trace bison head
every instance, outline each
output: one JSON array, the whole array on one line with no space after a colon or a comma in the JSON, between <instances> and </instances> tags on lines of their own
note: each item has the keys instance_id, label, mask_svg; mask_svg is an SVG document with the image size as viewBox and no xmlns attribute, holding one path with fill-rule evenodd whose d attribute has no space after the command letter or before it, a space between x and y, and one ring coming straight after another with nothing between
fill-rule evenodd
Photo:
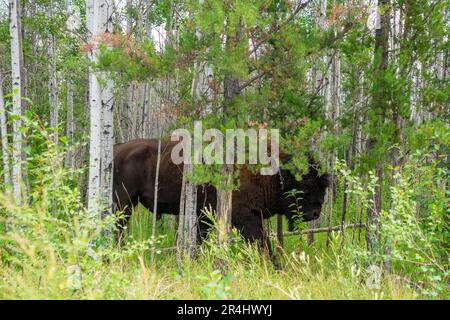
<instances>
[{"instance_id":1,"label":"bison head","mask_svg":"<svg viewBox=\"0 0 450 320\"><path fill-rule=\"evenodd\" d=\"M321 175L320 176L316 168L311 168L310 172L303 176L301 181L297 181L293 175L288 170L281 170L281 175L283 182L283 187L284 195L281 206L284 214L287 216L289 225L289 230L293 231L295 219L299 218L303 221L310 221L319 218L324 200L326 189L329 185L329 175L326 173ZM300 211L300 214L299 214L295 211Z\"/></svg>"}]
</instances>

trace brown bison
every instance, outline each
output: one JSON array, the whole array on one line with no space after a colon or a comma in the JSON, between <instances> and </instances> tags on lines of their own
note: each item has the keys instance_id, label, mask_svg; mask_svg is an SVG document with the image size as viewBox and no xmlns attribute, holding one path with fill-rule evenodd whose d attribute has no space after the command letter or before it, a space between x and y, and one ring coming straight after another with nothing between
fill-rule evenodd
<instances>
[{"instance_id":1,"label":"brown bison","mask_svg":"<svg viewBox=\"0 0 450 320\"><path fill-rule=\"evenodd\" d=\"M319 176L316 169L312 167L308 174L304 175L302 181L298 182L287 170L281 169L277 174L270 176L254 173L244 167L241 171L239 189L232 192L232 226L237 228L245 239L261 241L264 237L263 220L276 214L282 214L288 217L291 226L294 219L293 207L290 205L297 200L286 193L295 189L300 191L298 203L301 207L302 216L300 218L305 221L315 220L319 217L326 189L328 185L328 174ZM139 139L114 146L114 171L113 184L115 209L124 210L127 220L131 213L131 208L140 203L148 209L153 210L155 180L158 151L158 139ZM157 211L163 213L178 215L179 211L183 169L183 165L175 165L171 159L171 151L177 142L162 142L161 151ZM210 204L214 209L216 205L216 191L211 185L198 186L198 207L197 213L199 217L201 209ZM204 231L200 222L200 228Z\"/></svg>"}]
</instances>

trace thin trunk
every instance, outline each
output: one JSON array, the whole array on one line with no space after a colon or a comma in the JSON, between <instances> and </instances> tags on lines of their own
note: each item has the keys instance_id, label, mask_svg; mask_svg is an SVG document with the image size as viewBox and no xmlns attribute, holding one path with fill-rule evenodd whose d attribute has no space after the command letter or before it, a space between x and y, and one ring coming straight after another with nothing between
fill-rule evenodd
<instances>
[{"instance_id":1,"label":"thin trunk","mask_svg":"<svg viewBox=\"0 0 450 320\"><path fill-rule=\"evenodd\" d=\"M86 207L88 206L88 189L89 189L88 185L88 181L89 171L87 170L79 175L77 183L77 189L82 193L84 202L83 202ZM76 164L75 163L76 168L81 168L85 167L89 165L87 157L88 151L88 147L84 143L79 150L75 158ZM88 84L85 88L84 101L85 99L84 110L86 115L90 114L90 90L89 86L90 80L90 72L88 71L85 76L86 82Z\"/></svg>"},{"instance_id":2,"label":"thin trunk","mask_svg":"<svg viewBox=\"0 0 450 320\"><path fill-rule=\"evenodd\" d=\"M68 76L66 83L67 96L66 101L66 133L68 145L68 150L66 155L65 164L66 168L73 169L75 164L74 161L74 152L73 148L74 143L73 139L74 129L73 99L73 85L72 80L70 76ZM74 31L76 26L79 22L75 17L73 8L72 4L72 0L66 0L66 9L69 16L67 22L67 26L69 30Z\"/></svg>"},{"instance_id":3,"label":"thin trunk","mask_svg":"<svg viewBox=\"0 0 450 320\"><path fill-rule=\"evenodd\" d=\"M323 88L319 92L324 98L325 109L327 113L329 100L328 96L329 88L329 82L327 79L327 73L324 74L320 69L316 69L318 70L313 70L313 82L314 80L313 90L315 93L320 86ZM327 26L327 0L320 0L319 7L317 12L316 23L321 30L325 30ZM314 220L309 222L308 223L308 229L311 230L317 228L320 224L320 220ZM308 245L312 245L314 242L315 234L311 232L307 234L307 241ZM327 56L321 59L327 64Z\"/></svg>"},{"instance_id":4,"label":"thin trunk","mask_svg":"<svg viewBox=\"0 0 450 320\"><path fill-rule=\"evenodd\" d=\"M233 170L233 165L224 164L222 167L222 178L221 187L217 191L217 204L218 226L218 237L220 242L226 241L231 230L232 216L232 190L229 189L232 184Z\"/></svg>"},{"instance_id":5,"label":"thin trunk","mask_svg":"<svg viewBox=\"0 0 450 320\"><path fill-rule=\"evenodd\" d=\"M66 83L67 87L67 108L66 129L66 133L68 144L68 151L67 151L65 164L67 168L74 168L74 152L73 148L74 140L73 142L74 125L73 102L73 88L71 79L69 78Z\"/></svg>"},{"instance_id":6,"label":"thin trunk","mask_svg":"<svg viewBox=\"0 0 450 320\"><path fill-rule=\"evenodd\" d=\"M3 163L4 179L4 184L9 187L11 180L10 164L9 161L7 129L6 107L4 102L3 85L3 80L4 79L0 78L0 125L1 129L0 134L1 134L2 156Z\"/></svg>"},{"instance_id":7,"label":"thin trunk","mask_svg":"<svg viewBox=\"0 0 450 320\"><path fill-rule=\"evenodd\" d=\"M399 182L396 174L401 170L402 161L400 157L401 147L404 143L403 138L403 117L400 110L395 106L393 106L393 121L395 126L394 137L394 142L396 145L392 148L391 153L392 166L391 175L391 183L394 188ZM393 49L400 49L400 41L406 42L410 31L410 22L408 18L409 5L408 0L403 3L406 14L403 34L400 31L401 15L398 15L398 20L396 20L396 12L394 9L393 35L392 39L393 45ZM385 265L385 271L389 273L391 269L391 261L390 257L391 253L391 244L387 243L385 247L385 254L386 258ZM404 64L401 68L398 61L393 62L397 65L397 77L406 73L406 70L409 66L409 64ZM397 52L399 53L393 57L397 57L403 52Z\"/></svg>"},{"instance_id":8,"label":"thin trunk","mask_svg":"<svg viewBox=\"0 0 450 320\"><path fill-rule=\"evenodd\" d=\"M88 196L88 211L93 216L99 213L100 179L101 169L100 165L101 153L101 104L100 87L97 79L94 73L91 72L89 76L90 98L90 127L89 160Z\"/></svg>"},{"instance_id":9,"label":"thin trunk","mask_svg":"<svg viewBox=\"0 0 450 320\"><path fill-rule=\"evenodd\" d=\"M122 143L126 142L124 134L124 106L124 102L123 95L120 94L121 90L123 90L122 86L118 87L119 94L117 94L117 106L115 120L116 118L116 125L118 132L118 136L117 140L118 143Z\"/></svg>"},{"instance_id":10,"label":"thin trunk","mask_svg":"<svg viewBox=\"0 0 450 320\"><path fill-rule=\"evenodd\" d=\"M277 236L278 242L280 247L283 248L284 244L283 231L283 215L278 214L277 217Z\"/></svg>"},{"instance_id":11,"label":"thin trunk","mask_svg":"<svg viewBox=\"0 0 450 320\"><path fill-rule=\"evenodd\" d=\"M228 164L224 164L221 171L222 177L221 185L217 191L217 207L219 235L219 241L225 241L231 229L232 201L232 191L231 187L234 167ZM239 83L237 79L231 76L227 75L224 80L224 94L225 98L224 113L223 117L225 118L226 112L226 107L231 103L233 99L238 93Z\"/></svg>"},{"instance_id":12,"label":"thin trunk","mask_svg":"<svg viewBox=\"0 0 450 320\"><path fill-rule=\"evenodd\" d=\"M346 222L347 204L348 197L347 190L347 183L345 179L344 178L343 184L343 188L342 193L343 191L342 200L341 221L341 225L343 225L344 226ZM348 151L347 149L346 151L346 159L347 163L349 162Z\"/></svg>"},{"instance_id":13,"label":"thin trunk","mask_svg":"<svg viewBox=\"0 0 450 320\"><path fill-rule=\"evenodd\" d=\"M124 133L125 140L128 141L134 139L138 137L137 130L137 116L139 115L138 110L136 110L137 101L136 100L137 86L135 81L129 81L125 88L125 95L126 99L125 108L126 119L122 123L126 125L122 130ZM133 15L134 9L139 9L134 7L132 0L127 0L126 3L127 10L126 27L126 35L131 38L133 31ZM137 31L137 21L134 29Z\"/></svg>"},{"instance_id":14,"label":"thin trunk","mask_svg":"<svg viewBox=\"0 0 450 320\"><path fill-rule=\"evenodd\" d=\"M353 160L352 156L353 154L356 135L356 121L357 117L353 117L352 129L351 133L352 137L352 141L350 146L345 149L344 158L351 171L353 168ZM348 197L347 188L348 188L346 179L343 179L343 186L342 190L343 194L342 196L341 219L341 225L346 225L347 213ZM343 226L342 233L343 237L342 238L342 244L344 244L345 236L345 229ZM354 230L352 230L352 244L354 237ZM355 104L356 96L355 94L353 101L353 104Z\"/></svg>"},{"instance_id":15,"label":"thin trunk","mask_svg":"<svg viewBox=\"0 0 450 320\"><path fill-rule=\"evenodd\" d=\"M363 220L363 215L364 211L362 207L361 207L359 211L359 219L358 223L361 224L362 224ZM360 228L358 231L358 242L360 245L361 241L361 237L362 233ZM367 234L367 230L366 228L366 232Z\"/></svg>"},{"instance_id":16,"label":"thin trunk","mask_svg":"<svg viewBox=\"0 0 450 320\"><path fill-rule=\"evenodd\" d=\"M186 174L183 173L180 200L180 206L178 218L177 233L177 266L180 267L181 263L181 259L183 255L185 240L185 233L186 235L185 228L185 193L186 181L187 179Z\"/></svg>"},{"instance_id":17,"label":"thin trunk","mask_svg":"<svg viewBox=\"0 0 450 320\"><path fill-rule=\"evenodd\" d=\"M155 242L156 238L156 233L157 213L157 209L159 185L159 173L160 169L161 149L161 137L159 137L158 142L158 146L157 163L155 177L154 199L153 210L152 232L152 238ZM152 248L151 253L151 259L150 263L153 264L155 260L154 258L156 249L155 244Z\"/></svg>"},{"instance_id":18,"label":"thin trunk","mask_svg":"<svg viewBox=\"0 0 450 320\"><path fill-rule=\"evenodd\" d=\"M108 75L103 72L94 72L90 70L89 88L90 96L90 130L89 185L88 210L91 215L98 215L104 208L106 214L112 210L112 193L113 151L114 136L113 123L113 98L112 81L108 79ZM108 2L104 0L90 0L86 2L87 8L87 22L91 37L91 41L93 48L90 58L93 63L97 63L98 46L103 36L109 34L111 30L111 20L112 8ZM100 83L100 79L106 80L102 87Z\"/></svg>"},{"instance_id":19,"label":"thin trunk","mask_svg":"<svg viewBox=\"0 0 450 320\"><path fill-rule=\"evenodd\" d=\"M339 116L340 106L340 55L338 49L333 49L330 59L330 71L327 70L329 82L326 86L325 107L326 115L330 122L330 133L339 136L339 129L337 121ZM328 190L328 215L327 224L330 229L327 235L327 239L326 243L328 247L331 240L331 226L333 210L333 205L336 195L336 183L335 174L331 174L331 184ZM328 161L330 171L334 172L334 165L336 154L336 150L331 150ZM322 18L326 20L325 13L326 15L326 1L323 1L322 14ZM333 7L335 7L335 1L333 1ZM336 35L336 31L333 27L333 31Z\"/></svg>"},{"instance_id":20,"label":"thin trunk","mask_svg":"<svg viewBox=\"0 0 450 320\"><path fill-rule=\"evenodd\" d=\"M190 258L194 258L196 254L197 230L198 223L197 210L197 185L189 181L187 177L194 175L194 166L191 164L184 164L183 171L183 177L182 194L180 204L180 217L179 224L183 225L179 230L178 236L182 238L182 246L178 247L178 250ZM170 16L169 35L167 39L168 43L178 49L178 32L174 32L178 27L177 22L173 23L179 19L173 17L177 14L177 8L173 1L171 1L170 6L171 12ZM177 82L178 72L177 72L174 80L171 80L169 76L166 77L166 101L169 101L172 95L170 90L172 83L176 88L178 84ZM197 100L201 97L195 93L195 83L198 79L199 73L194 62L194 74L191 86L191 96ZM161 119L164 121L167 119Z\"/></svg>"},{"instance_id":21,"label":"thin trunk","mask_svg":"<svg viewBox=\"0 0 450 320\"><path fill-rule=\"evenodd\" d=\"M22 67L21 50L21 37L19 9L19 0L10 0L10 26L11 48L12 93L12 113L16 116L22 117L22 84L21 73ZM11 179L13 190L13 195L17 202L22 202L22 191L21 187L22 175L22 136L20 128L23 125L20 118L13 122L13 139L12 162L12 174Z\"/></svg>"},{"instance_id":22,"label":"thin trunk","mask_svg":"<svg viewBox=\"0 0 450 320\"><path fill-rule=\"evenodd\" d=\"M220 186L217 191L217 208L219 235L218 234L219 241L223 241L227 239L232 227L232 191L234 166L229 164L223 164L221 170L222 179L220 183ZM239 79L230 69L225 75L223 80L224 98L222 116L222 121L226 121L227 117L229 117L229 108L235 97L239 95ZM229 28L226 26L226 37L225 49L233 51L242 39L242 20L240 20L234 32L228 32ZM231 6L227 2L227 10L232 10ZM230 22L226 19L225 25Z\"/></svg>"},{"instance_id":23,"label":"thin trunk","mask_svg":"<svg viewBox=\"0 0 450 320\"><path fill-rule=\"evenodd\" d=\"M389 42L390 20L389 0L379 0L377 14L377 22L375 34L375 45L374 60L377 65L375 65L375 85L376 89L373 98L373 106L378 117L375 124L377 130L380 130L385 118L384 115L388 97L386 96L385 87L383 82L384 74L388 66ZM378 179L374 197L374 205L368 211L368 226L366 234L366 242L369 250L374 251L378 243L378 222L381 210L382 202L382 192L383 176L382 161L380 158L375 165L376 175ZM369 141L368 150L373 149L377 141L377 137L373 136Z\"/></svg>"},{"instance_id":24,"label":"thin trunk","mask_svg":"<svg viewBox=\"0 0 450 320\"><path fill-rule=\"evenodd\" d=\"M196 252L197 230L197 186L189 181L186 177L194 174L194 168L192 164L185 164L183 171L183 180L185 184L182 188L184 191L184 203L179 205L184 205L183 212L184 210L184 228L185 234L183 243L185 255L191 258L195 257Z\"/></svg>"},{"instance_id":25,"label":"thin trunk","mask_svg":"<svg viewBox=\"0 0 450 320\"><path fill-rule=\"evenodd\" d=\"M113 117L114 107L113 99L114 99L112 88L113 88L113 80L107 80L101 94L102 98L101 107L102 105L102 119L101 140L102 144L101 157L101 182L100 186L102 191L102 204L104 207L104 214L112 213L113 196L113 146L115 141L114 134L114 121ZM108 74L103 77L108 77Z\"/></svg>"},{"instance_id":26,"label":"thin trunk","mask_svg":"<svg viewBox=\"0 0 450 320\"><path fill-rule=\"evenodd\" d=\"M326 246L328 247L330 244L331 239L332 223L333 208L334 188L333 188L335 181L334 180L335 175L333 174L332 173L331 178L330 186L327 191L328 199L327 203L328 203L327 228L328 226L329 230L327 234ZM332 163L330 167L334 166L332 165Z\"/></svg>"},{"instance_id":27,"label":"thin trunk","mask_svg":"<svg viewBox=\"0 0 450 320\"><path fill-rule=\"evenodd\" d=\"M54 129L53 138L54 143L57 144L58 140L58 134L57 130L58 122L59 108L58 87L57 80L56 57L56 53L55 38L53 34L50 34L48 40L48 65L49 75L48 90L49 94L50 116L50 128ZM48 17L51 20L53 17L53 2L50 2Z\"/></svg>"},{"instance_id":28,"label":"thin trunk","mask_svg":"<svg viewBox=\"0 0 450 320\"><path fill-rule=\"evenodd\" d=\"M311 230L319 227L319 220L315 220L308 222L308 230ZM311 232L307 234L307 241L308 245L312 245L313 244L315 239L314 234L315 233Z\"/></svg>"}]
</instances>

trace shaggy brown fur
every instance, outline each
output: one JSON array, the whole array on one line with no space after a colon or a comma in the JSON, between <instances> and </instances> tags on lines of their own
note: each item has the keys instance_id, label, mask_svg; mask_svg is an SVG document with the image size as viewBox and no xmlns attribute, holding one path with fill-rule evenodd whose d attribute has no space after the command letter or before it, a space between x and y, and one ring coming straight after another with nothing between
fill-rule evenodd
<instances>
[{"instance_id":1,"label":"shaggy brown fur","mask_svg":"<svg viewBox=\"0 0 450 320\"><path fill-rule=\"evenodd\" d=\"M270 176L265 176L250 171L244 167L240 174L240 185L238 190L233 191L232 200L232 225L239 230L244 238L253 241L260 241L264 238L263 219L278 214L283 214L287 216L291 226L294 219L290 205L295 201L292 197L286 197L285 193L293 189L302 191L300 203L303 213L301 218L305 221L310 221L319 217L326 189L328 185L328 174L319 176L317 170L312 168L308 174L304 175L302 181L298 182L287 170L280 169L280 173ZM126 217L130 216L132 208L140 202L149 210L153 210L155 178L158 152L158 141L154 139L139 139L114 146L114 201L116 209L124 210ZM176 142L163 142L161 152L157 211L163 213L178 215L179 211L183 166L174 164L171 159L171 152ZM216 190L210 185L198 186L198 205L197 212L198 216L205 205L216 208ZM204 225L200 224L200 228L204 231Z\"/></svg>"}]
</instances>

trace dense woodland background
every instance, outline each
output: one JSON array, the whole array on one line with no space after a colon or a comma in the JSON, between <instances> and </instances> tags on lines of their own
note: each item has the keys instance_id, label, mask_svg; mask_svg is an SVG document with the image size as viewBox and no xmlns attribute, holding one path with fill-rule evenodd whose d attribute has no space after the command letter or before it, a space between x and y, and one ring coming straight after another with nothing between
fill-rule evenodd
<instances>
[{"instance_id":1,"label":"dense woodland background","mask_svg":"<svg viewBox=\"0 0 450 320\"><path fill-rule=\"evenodd\" d=\"M0 1L0 115L2 158L0 169L0 298L363 298L449 298L449 193L448 189L450 85L449 0L309 0L157 0L153 1L133 0ZM221 205L215 233L199 248L192 248L192 198L186 192L184 213L178 224L173 216L164 215L160 221L141 207L135 210L124 246L118 247L111 239L112 215L104 214L112 210L112 144L139 138L165 138L173 128L192 128L193 120L202 120L204 128L280 128L282 150L294 156L288 167L299 178L308 171L308 153L321 163L321 170L332 174L320 220L300 225L294 233L287 233L281 216L266 221L275 254L272 259L228 230L226 216L230 214L230 185L237 174L231 166L195 166L184 171L196 173L186 181L186 190L209 180L218 187Z\"/></svg>"}]
</instances>

